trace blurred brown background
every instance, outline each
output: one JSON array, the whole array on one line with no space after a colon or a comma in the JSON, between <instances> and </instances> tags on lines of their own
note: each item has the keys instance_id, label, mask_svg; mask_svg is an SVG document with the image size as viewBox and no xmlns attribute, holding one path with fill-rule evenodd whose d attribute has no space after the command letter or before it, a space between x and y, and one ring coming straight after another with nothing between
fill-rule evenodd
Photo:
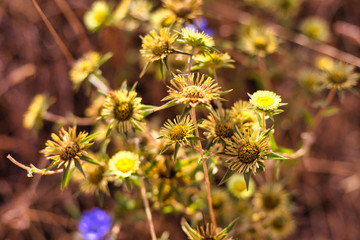
<instances>
[{"instance_id":1,"label":"blurred brown background","mask_svg":"<svg viewBox=\"0 0 360 240\"><path fill-rule=\"evenodd\" d=\"M70 67L30 0L3 0L0 4L0 221L0 239L71 239L71 233L76 230L76 223L73 219L80 216L76 209L89 208L97 203L93 197L77 197L73 188L60 192L60 176L53 176L28 178L25 171L17 167L5 158L8 153L25 165L32 163L43 168L47 162L42 160L39 150L43 148L53 129L53 123L44 122L44 127L37 136L22 127L23 115L33 97L39 93L47 93L58 100L50 109L54 114L65 115L71 112L82 117L89 100L82 90L74 93L68 75ZM302 162L284 169L283 175L291 175L291 181L287 187L293 194L297 231L288 239L346 239L353 240L360 239L360 209L359 200L360 178L360 103L358 95L347 92L342 103L337 99L332 102L336 106L341 106L337 115L330 117L323 122L317 132L316 141L310 154L311 168L304 169ZM86 0L40 0L39 4L74 57L78 58L86 51L93 49L104 53L110 51L114 54L113 58L102 67L104 76L108 78L113 88L119 87L124 78L132 83L140 81L138 89L146 104L159 105L166 92L166 88L161 82L153 80L150 74L139 80L138 76L141 68L137 63L141 39L137 36L146 34L146 29L140 27L136 32L126 32L114 27L105 28L98 35L87 32L85 38L80 31L69 24L62 1L66 1L80 20L93 1ZM275 85L274 90L289 104L277 122L277 140L279 144L296 150L300 141L300 135L305 129L305 120L300 110L305 106L310 106L312 99L306 95L301 95L297 81L300 68L312 65L318 53L306 47L285 40L280 51L272 57L274 72L272 79ZM304 2L293 22L292 33L296 34L299 21L306 16L315 15L322 17L330 24L332 36L328 43L340 50L351 54L359 62L360 52L359 26L360 22L360 0L313 0ZM241 18L243 12L254 13L236 1L206 1L204 11L208 18L210 27L215 29L215 38L218 42L225 41L235 41L239 25L237 17ZM225 89L233 88L235 90L227 96L229 106L239 98L247 99L247 93L256 90L256 86L251 78L251 66L247 65L246 55L236 50L227 49L225 48L236 61L236 69L220 70L218 74ZM179 228L171 225L171 223L179 225L179 219L156 218L155 224L158 230L171 229L181 232ZM124 224L122 239L143 239L133 233L144 227L143 222L138 226ZM254 14L263 18L266 24L280 23L271 14L267 15L260 12ZM172 239L180 239L184 236L180 233ZM345 23L355 28L349 29ZM155 6L159 5L159 1L155 1Z\"/></svg>"}]
</instances>

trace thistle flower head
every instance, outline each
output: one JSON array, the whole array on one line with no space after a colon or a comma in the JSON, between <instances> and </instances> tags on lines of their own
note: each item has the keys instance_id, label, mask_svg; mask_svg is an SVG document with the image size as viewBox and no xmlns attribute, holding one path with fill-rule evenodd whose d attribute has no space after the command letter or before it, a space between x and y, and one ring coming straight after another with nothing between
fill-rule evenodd
<instances>
[{"instance_id":1,"label":"thistle flower head","mask_svg":"<svg viewBox=\"0 0 360 240\"><path fill-rule=\"evenodd\" d=\"M173 52L173 44L174 44L177 37L176 35L172 35L170 32L169 28L161 28L159 34L154 30L153 30L142 38L142 48L140 51L141 55L148 59L150 63L155 61L164 59L165 58L170 54Z\"/></svg>"},{"instance_id":2,"label":"thistle flower head","mask_svg":"<svg viewBox=\"0 0 360 240\"><path fill-rule=\"evenodd\" d=\"M39 128L42 126L42 117L46 112L49 107L54 103L54 99L47 96L43 94L39 94L34 97L27 110L23 118L23 125L26 129Z\"/></svg>"},{"instance_id":3,"label":"thistle flower head","mask_svg":"<svg viewBox=\"0 0 360 240\"><path fill-rule=\"evenodd\" d=\"M339 90L346 89L350 88L356 85L359 78L359 74L354 72L354 66L340 62L339 62L331 69L325 71L325 84L327 88L332 89L330 88L335 88Z\"/></svg>"},{"instance_id":4,"label":"thistle flower head","mask_svg":"<svg viewBox=\"0 0 360 240\"><path fill-rule=\"evenodd\" d=\"M224 139L229 139L233 136L235 132L234 123L230 117L229 114L229 110L220 110L215 117L213 114L208 115L208 119L206 119L202 122L201 127L205 129L204 135L209 139L213 139L214 142L220 142L226 140Z\"/></svg>"},{"instance_id":5,"label":"thistle flower head","mask_svg":"<svg viewBox=\"0 0 360 240\"><path fill-rule=\"evenodd\" d=\"M181 32L180 33L181 37L186 43L194 48L203 49L208 49L209 47L213 47L215 44L213 38L210 36L209 36L203 32L199 32L199 31L193 28L182 28Z\"/></svg>"},{"instance_id":6,"label":"thistle flower head","mask_svg":"<svg viewBox=\"0 0 360 240\"><path fill-rule=\"evenodd\" d=\"M229 168L233 171L240 173L255 173L258 169L261 170L265 169L264 162L270 152L267 136L259 129L249 131L245 131L240 133L236 132L230 141L228 141L225 149L225 156L226 162Z\"/></svg>"},{"instance_id":7,"label":"thistle flower head","mask_svg":"<svg viewBox=\"0 0 360 240\"><path fill-rule=\"evenodd\" d=\"M247 36L245 36L242 42L242 46L244 51L251 55L254 55L259 57L263 57L272 53L276 50L278 46L278 42L272 30L268 29L256 28L252 28L249 32Z\"/></svg>"},{"instance_id":8,"label":"thistle flower head","mask_svg":"<svg viewBox=\"0 0 360 240\"><path fill-rule=\"evenodd\" d=\"M140 164L140 159L138 155L138 154L128 151L120 151L111 157L109 161L109 167L108 174L113 175L118 178L126 178L137 172L138 169Z\"/></svg>"},{"instance_id":9,"label":"thistle flower head","mask_svg":"<svg viewBox=\"0 0 360 240\"><path fill-rule=\"evenodd\" d=\"M100 71L98 69L99 65L99 61L101 58L100 54L97 52L89 52L85 54L84 55L84 56L77 60L69 72L70 78L75 87L81 84L81 82L85 80L92 73L96 71Z\"/></svg>"},{"instance_id":10,"label":"thistle flower head","mask_svg":"<svg viewBox=\"0 0 360 240\"><path fill-rule=\"evenodd\" d=\"M176 15L177 21L182 22L193 19L201 15L202 13L201 7L203 2L202 0L163 0L163 6L166 8L170 10Z\"/></svg>"},{"instance_id":11,"label":"thistle flower head","mask_svg":"<svg viewBox=\"0 0 360 240\"><path fill-rule=\"evenodd\" d=\"M249 93L250 100L248 101L258 109L258 110L263 111L270 111L275 110L280 106L284 105L281 101L281 97L275 93L271 91L263 90L259 90L255 92L255 93L251 95Z\"/></svg>"},{"instance_id":12,"label":"thistle flower head","mask_svg":"<svg viewBox=\"0 0 360 240\"><path fill-rule=\"evenodd\" d=\"M110 7L107 2L103 1L97 1L92 4L92 5L90 9L85 13L84 18L84 23L88 30L95 32L108 20L111 11Z\"/></svg>"},{"instance_id":13,"label":"thistle flower head","mask_svg":"<svg viewBox=\"0 0 360 240\"><path fill-rule=\"evenodd\" d=\"M325 41L328 39L329 33L329 28L327 24L323 19L316 17L311 17L304 19L300 26L300 28L301 32L310 38L320 41Z\"/></svg>"},{"instance_id":14,"label":"thistle flower head","mask_svg":"<svg viewBox=\"0 0 360 240\"><path fill-rule=\"evenodd\" d=\"M254 203L254 207L259 211L264 212L270 216L271 215L276 215L276 214L281 212L285 208L288 203L288 196L286 192L285 192L280 184L274 183L270 183L272 184L266 184L261 187L259 191L255 193L253 201Z\"/></svg>"},{"instance_id":15,"label":"thistle flower head","mask_svg":"<svg viewBox=\"0 0 360 240\"><path fill-rule=\"evenodd\" d=\"M233 64L231 64L235 61L232 59L228 53L223 53L213 52L209 54L199 54L194 57L194 61L198 64L198 68L209 68L213 69L225 67L223 68L234 68Z\"/></svg>"},{"instance_id":16,"label":"thistle flower head","mask_svg":"<svg viewBox=\"0 0 360 240\"><path fill-rule=\"evenodd\" d=\"M190 117L188 116L187 116L182 119L178 116L173 120L174 121L168 120L161 129L160 132L161 137L166 139L169 145L170 144L187 144L190 138L194 137L193 131L195 130L194 124L191 121Z\"/></svg>"},{"instance_id":17,"label":"thistle flower head","mask_svg":"<svg viewBox=\"0 0 360 240\"><path fill-rule=\"evenodd\" d=\"M68 166L74 161L78 161L83 158L86 153L86 149L93 145L87 137L88 133L84 132L80 132L77 136L76 131L76 127L69 127L68 132L62 128L57 135L53 133L51 136L53 140L47 140L45 149L41 150L41 153L49 160L53 160L53 165L58 167L63 166Z\"/></svg>"},{"instance_id":18,"label":"thistle flower head","mask_svg":"<svg viewBox=\"0 0 360 240\"><path fill-rule=\"evenodd\" d=\"M110 123L115 125L116 129L121 132L126 132L131 125L137 129L142 131L144 129L143 117L143 113L141 101L141 97L137 97L137 93L135 90L136 84L128 91L126 82L124 82L119 90L114 91L110 91L107 96L101 113L101 117L108 119Z\"/></svg>"},{"instance_id":19,"label":"thistle flower head","mask_svg":"<svg viewBox=\"0 0 360 240\"><path fill-rule=\"evenodd\" d=\"M176 75L171 81L171 86L168 86L168 91L169 95L162 100L170 100L175 103L180 104L189 104L193 107L200 104L210 105L211 100L221 100L220 95L221 95L220 88L216 82L210 77L205 77L205 75L197 73L197 75L193 74L187 75Z\"/></svg>"},{"instance_id":20,"label":"thistle flower head","mask_svg":"<svg viewBox=\"0 0 360 240\"><path fill-rule=\"evenodd\" d=\"M81 218L78 223L78 228L80 233L81 233L85 240L97 240L104 239L111 229L112 222L111 218L107 212L96 207L95 208L85 211L84 212Z\"/></svg>"},{"instance_id":21,"label":"thistle flower head","mask_svg":"<svg viewBox=\"0 0 360 240\"><path fill-rule=\"evenodd\" d=\"M253 106L252 104L247 101L244 101L240 100L236 102L235 102L231 108L230 114L230 118L235 122L240 130L242 130L245 128L258 127L259 120L256 111L254 111Z\"/></svg>"},{"instance_id":22,"label":"thistle flower head","mask_svg":"<svg viewBox=\"0 0 360 240\"><path fill-rule=\"evenodd\" d=\"M270 217L264 221L264 226L267 230L269 235L276 239L281 239L288 236L290 234L294 231L295 227L295 222L289 211L285 210L284 210L279 213L275 215Z\"/></svg>"}]
</instances>

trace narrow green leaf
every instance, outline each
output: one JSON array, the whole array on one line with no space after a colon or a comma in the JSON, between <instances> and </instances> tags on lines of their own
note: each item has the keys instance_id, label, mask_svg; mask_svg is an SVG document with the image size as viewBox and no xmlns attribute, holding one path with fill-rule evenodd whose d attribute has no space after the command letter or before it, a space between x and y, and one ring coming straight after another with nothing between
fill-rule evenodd
<instances>
[{"instance_id":1,"label":"narrow green leaf","mask_svg":"<svg viewBox=\"0 0 360 240\"><path fill-rule=\"evenodd\" d=\"M81 143L81 144L86 142L89 141L93 140L95 137L101 134L101 132L97 132L97 133L92 134L83 139L80 143Z\"/></svg>"},{"instance_id":2,"label":"narrow green leaf","mask_svg":"<svg viewBox=\"0 0 360 240\"><path fill-rule=\"evenodd\" d=\"M272 130L269 135L269 142L270 146L273 151L278 151L278 147L275 141L275 139L273 135L274 132Z\"/></svg>"},{"instance_id":3,"label":"narrow green leaf","mask_svg":"<svg viewBox=\"0 0 360 240\"><path fill-rule=\"evenodd\" d=\"M275 160L286 160L287 158L278 154L274 152L270 152L272 153L268 154L268 158L269 157Z\"/></svg>"},{"instance_id":4,"label":"narrow green leaf","mask_svg":"<svg viewBox=\"0 0 360 240\"><path fill-rule=\"evenodd\" d=\"M145 65L143 69L142 70L142 71L139 76L139 78L142 78L144 74L145 74L147 70L150 65L151 62L148 61Z\"/></svg>"},{"instance_id":5,"label":"narrow green leaf","mask_svg":"<svg viewBox=\"0 0 360 240\"><path fill-rule=\"evenodd\" d=\"M176 161L176 159L180 146L180 144L178 143L175 144L174 155L174 161Z\"/></svg>"},{"instance_id":6,"label":"narrow green leaf","mask_svg":"<svg viewBox=\"0 0 360 240\"><path fill-rule=\"evenodd\" d=\"M104 54L100 59L98 62L98 66L100 66L109 60L113 55L111 52L107 52L109 53Z\"/></svg>"},{"instance_id":7,"label":"narrow green leaf","mask_svg":"<svg viewBox=\"0 0 360 240\"><path fill-rule=\"evenodd\" d=\"M192 108L191 106L186 106L183 111L181 116L180 117L179 121L182 121L188 114Z\"/></svg>"},{"instance_id":8,"label":"narrow green leaf","mask_svg":"<svg viewBox=\"0 0 360 240\"><path fill-rule=\"evenodd\" d=\"M244 178L246 185L247 191L249 188L249 184L251 173L244 173Z\"/></svg>"},{"instance_id":9,"label":"narrow green leaf","mask_svg":"<svg viewBox=\"0 0 360 240\"><path fill-rule=\"evenodd\" d=\"M124 181L127 188L129 192L131 192L132 186L131 182L129 178L125 178Z\"/></svg>"},{"instance_id":10,"label":"narrow green leaf","mask_svg":"<svg viewBox=\"0 0 360 240\"><path fill-rule=\"evenodd\" d=\"M240 218L237 218L235 219L225 228L218 234L217 234L215 238L218 239L224 239L221 237L226 237L228 233L230 233L233 228L239 219Z\"/></svg>"},{"instance_id":11,"label":"narrow green leaf","mask_svg":"<svg viewBox=\"0 0 360 240\"><path fill-rule=\"evenodd\" d=\"M97 161L94 160L89 157L85 156L87 155L83 155L79 158L85 161L93 164L100 165Z\"/></svg>"},{"instance_id":12,"label":"narrow green leaf","mask_svg":"<svg viewBox=\"0 0 360 240\"><path fill-rule=\"evenodd\" d=\"M86 178L86 176L79 161L77 160L75 160L74 163L75 163L75 167L80 171L85 178Z\"/></svg>"},{"instance_id":13,"label":"narrow green leaf","mask_svg":"<svg viewBox=\"0 0 360 240\"><path fill-rule=\"evenodd\" d=\"M67 187L70 179L71 175L75 169L76 168L70 169L71 164L67 164L69 165L65 167L64 165L63 170L63 172L61 186L61 190L62 190Z\"/></svg>"},{"instance_id":14,"label":"narrow green leaf","mask_svg":"<svg viewBox=\"0 0 360 240\"><path fill-rule=\"evenodd\" d=\"M230 177L236 173L237 172L230 170L232 169L228 169L224 176L220 182L219 185L221 185L229 180Z\"/></svg>"},{"instance_id":15,"label":"narrow green leaf","mask_svg":"<svg viewBox=\"0 0 360 240\"><path fill-rule=\"evenodd\" d=\"M163 154L168 148L172 146L172 144L168 144L165 146L164 147L161 151L160 154Z\"/></svg>"}]
</instances>

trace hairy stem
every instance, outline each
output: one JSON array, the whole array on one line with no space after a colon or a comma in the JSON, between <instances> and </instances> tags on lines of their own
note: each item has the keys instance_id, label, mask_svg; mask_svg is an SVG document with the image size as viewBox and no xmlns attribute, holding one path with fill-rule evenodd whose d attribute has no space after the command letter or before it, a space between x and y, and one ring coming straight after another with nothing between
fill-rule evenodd
<instances>
[{"instance_id":1,"label":"hairy stem","mask_svg":"<svg viewBox=\"0 0 360 240\"><path fill-rule=\"evenodd\" d=\"M313 133L317 128L321 122L322 118L322 115L326 107L329 106L334 97L336 93L336 88L332 88L329 92L325 101L325 103L322 107L318 112L314 118L314 119L313 123L312 128Z\"/></svg>"},{"instance_id":2,"label":"hairy stem","mask_svg":"<svg viewBox=\"0 0 360 240\"><path fill-rule=\"evenodd\" d=\"M272 85L270 79L267 75L267 71L266 64L263 57L259 57L257 58L258 62L258 67L260 72L261 78L264 88L264 89L268 90L272 90Z\"/></svg>"},{"instance_id":3,"label":"hairy stem","mask_svg":"<svg viewBox=\"0 0 360 240\"><path fill-rule=\"evenodd\" d=\"M153 240L157 240L155 230L149 204L148 200L146 196L146 191L145 184L143 178L139 178L141 195L143 200L146 215L150 230L151 238Z\"/></svg>"},{"instance_id":4,"label":"hairy stem","mask_svg":"<svg viewBox=\"0 0 360 240\"><path fill-rule=\"evenodd\" d=\"M197 140L198 143L202 161L206 187L208 204L209 206L209 210L211 222L215 228L216 230L217 226L215 216L213 208L211 192L211 188L210 183L208 171L205 157L204 156L201 141L199 140ZM191 115L193 122L195 126L195 133L197 137L199 137L199 133L197 124L195 107L192 107L191 111Z\"/></svg>"}]
</instances>

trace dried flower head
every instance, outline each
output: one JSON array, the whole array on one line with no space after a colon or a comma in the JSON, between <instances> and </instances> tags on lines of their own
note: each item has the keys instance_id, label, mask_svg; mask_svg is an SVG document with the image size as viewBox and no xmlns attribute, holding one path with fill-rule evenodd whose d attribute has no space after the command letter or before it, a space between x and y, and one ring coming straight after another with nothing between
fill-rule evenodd
<instances>
[{"instance_id":1,"label":"dried flower head","mask_svg":"<svg viewBox=\"0 0 360 240\"><path fill-rule=\"evenodd\" d=\"M257 127L259 126L259 121L258 116L256 112L253 108L253 105L247 101L240 100L236 102L235 102L231 108L230 114L230 118L234 121L240 130L242 130L246 128Z\"/></svg>"},{"instance_id":2,"label":"dried flower head","mask_svg":"<svg viewBox=\"0 0 360 240\"><path fill-rule=\"evenodd\" d=\"M143 75L151 63L159 60L163 61L168 55L174 52L173 46L176 40L177 36L171 34L169 28L161 28L159 34L154 30L153 30L148 34L142 37L142 47L140 51L141 55L147 59L147 63L143 69L140 77Z\"/></svg>"},{"instance_id":3,"label":"dried flower head","mask_svg":"<svg viewBox=\"0 0 360 240\"><path fill-rule=\"evenodd\" d=\"M170 10L176 15L177 21L182 22L193 19L201 15L202 13L201 7L203 2L202 0L163 0L163 6L166 8Z\"/></svg>"},{"instance_id":4,"label":"dried flower head","mask_svg":"<svg viewBox=\"0 0 360 240\"><path fill-rule=\"evenodd\" d=\"M316 17L309 17L302 21L300 28L301 32L310 38L320 41L325 41L328 39L329 35L329 28L327 24L323 19Z\"/></svg>"},{"instance_id":5,"label":"dried flower head","mask_svg":"<svg viewBox=\"0 0 360 240\"><path fill-rule=\"evenodd\" d=\"M193 47L194 48L205 50L210 50L215 44L215 43L212 37L207 35L203 32L199 32L199 31L193 28L182 28L180 34L182 40L187 44Z\"/></svg>"},{"instance_id":6,"label":"dried flower head","mask_svg":"<svg viewBox=\"0 0 360 240\"><path fill-rule=\"evenodd\" d=\"M287 210L284 210L279 213L273 216L271 216L264 221L264 226L270 236L275 239L281 239L288 236L289 235L295 230L295 221L294 221L292 216L291 215Z\"/></svg>"},{"instance_id":7,"label":"dried flower head","mask_svg":"<svg viewBox=\"0 0 360 240\"><path fill-rule=\"evenodd\" d=\"M254 194L255 190L255 184L250 178L249 184L249 188L247 189L245 180L243 175L238 174L234 174L229 180L227 183L227 187L230 192L236 197L242 199L246 199L250 197Z\"/></svg>"},{"instance_id":8,"label":"dried flower head","mask_svg":"<svg viewBox=\"0 0 360 240\"><path fill-rule=\"evenodd\" d=\"M258 110L263 111L271 111L275 110L280 106L284 105L284 103L281 103L281 97L275 93L271 91L263 90L259 90L252 94L253 95L248 94L250 98L249 102L255 106Z\"/></svg>"},{"instance_id":9,"label":"dried flower head","mask_svg":"<svg viewBox=\"0 0 360 240\"><path fill-rule=\"evenodd\" d=\"M232 64L234 61L230 56L228 53L223 53L213 52L209 54L199 54L194 57L194 60L197 64L194 69L209 68L213 69L225 67L223 68L234 68L234 65Z\"/></svg>"},{"instance_id":10,"label":"dried flower head","mask_svg":"<svg viewBox=\"0 0 360 240\"><path fill-rule=\"evenodd\" d=\"M346 89L350 88L356 85L359 78L359 74L354 71L355 66L339 62L338 62L330 69L326 71L325 72L325 86L330 89L335 88L339 90Z\"/></svg>"},{"instance_id":11,"label":"dried flower head","mask_svg":"<svg viewBox=\"0 0 360 240\"><path fill-rule=\"evenodd\" d=\"M119 90L114 91L110 91L107 96L101 113L101 117L109 120L110 124L109 129L110 130L115 126L118 131L123 132L127 132L130 125L141 131L144 131L143 113L141 101L141 97L137 97L137 93L135 90L136 84L134 84L130 91L127 89L127 85L125 81Z\"/></svg>"},{"instance_id":12,"label":"dried flower head","mask_svg":"<svg viewBox=\"0 0 360 240\"><path fill-rule=\"evenodd\" d=\"M282 185L281 185L277 183L272 183L268 184L262 185L259 191L255 193L253 201L254 203L254 207L259 211L264 212L270 216L273 215L273 216L277 214L282 212L288 203L289 202L287 193L284 191Z\"/></svg>"},{"instance_id":13,"label":"dried flower head","mask_svg":"<svg viewBox=\"0 0 360 240\"><path fill-rule=\"evenodd\" d=\"M47 140L45 149L41 150L41 153L49 160L53 160L52 166L58 166L56 167L66 166L70 166L72 162L82 160L86 161L85 150L91 146L92 144L87 136L89 134L84 131L80 132L77 136L76 131L76 127L69 127L68 132L62 128L57 135L53 133L50 137L54 140Z\"/></svg>"},{"instance_id":14,"label":"dried flower head","mask_svg":"<svg viewBox=\"0 0 360 240\"><path fill-rule=\"evenodd\" d=\"M97 68L99 67L99 62L101 58L100 54L97 52L92 51L85 54L84 55L84 56L77 60L69 72L70 78L70 79L76 88L78 86L92 73L97 71L101 71Z\"/></svg>"},{"instance_id":15,"label":"dried flower head","mask_svg":"<svg viewBox=\"0 0 360 240\"><path fill-rule=\"evenodd\" d=\"M229 110L225 110L221 109L223 110L218 111L216 116L212 115L214 114L209 114L208 119L205 119L202 123L200 127L204 128L205 130L204 135L209 139L213 139L211 140L215 143L219 142L223 142L226 140L224 139L229 139L234 135L235 131L233 119L230 118L229 114Z\"/></svg>"},{"instance_id":16,"label":"dried flower head","mask_svg":"<svg viewBox=\"0 0 360 240\"><path fill-rule=\"evenodd\" d=\"M205 75L198 73L195 77L195 74L185 75L180 74L175 76L170 82L172 86L168 86L168 91L169 95L162 100L170 100L175 103L180 104L189 104L193 107L200 104L210 105L211 100L222 100L219 96L225 92L220 92L220 88L213 78L209 77L205 77Z\"/></svg>"},{"instance_id":17,"label":"dried flower head","mask_svg":"<svg viewBox=\"0 0 360 240\"><path fill-rule=\"evenodd\" d=\"M26 129L30 129L34 128L39 129L42 125L42 118L43 116L46 112L49 107L53 104L55 100L43 94L37 94L33 99L24 115L23 120L23 125Z\"/></svg>"},{"instance_id":18,"label":"dried flower head","mask_svg":"<svg viewBox=\"0 0 360 240\"><path fill-rule=\"evenodd\" d=\"M109 168L108 173L109 175L113 175L117 178L126 178L137 172L138 169L140 164L140 160L139 155L133 152L127 151L120 151L111 157L108 164L109 164Z\"/></svg>"},{"instance_id":19,"label":"dried flower head","mask_svg":"<svg viewBox=\"0 0 360 240\"><path fill-rule=\"evenodd\" d=\"M268 28L267 29L259 28L252 28L247 35L243 39L242 43L242 47L244 51L251 55L254 55L259 57L263 57L272 53L275 52L278 46L278 42L272 30Z\"/></svg>"},{"instance_id":20,"label":"dried flower head","mask_svg":"<svg viewBox=\"0 0 360 240\"><path fill-rule=\"evenodd\" d=\"M107 2L103 1L97 1L92 4L92 5L90 9L85 13L84 18L84 23L87 28L89 30L94 32L98 30L102 25L106 23L106 22L109 18L111 10L110 7Z\"/></svg>"},{"instance_id":21,"label":"dried flower head","mask_svg":"<svg viewBox=\"0 0 360 240\"><path fill-rule=\"evenodd\" d=\"M182 229L185 233L187 236L189 240L233 240L233 238L229 236L228 235L235 223L235 221L232 222L224 229L221 232L217 233L216 232L215 226L211 225L213 224L208 223L204 226L198 227L194 229L190 226L184 218L181 221L181 225Z\"/></svg>"},{"instance_id":22,"label":"dried flower head","mask_svg":"<svg viewBox=\"0 0 360 240\"><path fill-rule=\"evenodd\" d=\"M236 132L232 138L232 141L228 141L225 150L225 156L226 162L229 168L233 171L240 173L254 173L258 170L263 171L265 167L264 162L267 158L270 153L270 149L267 136L259 129L249 131L245 131L240 133Z\"/></svg>"},{"instance_id":23,"label":"dried flower head","mask_svg":"<svg viewBox=\"0 0 360 240\"><path fill-rule=\"evenodd\" d=\"M189 116L187 116L182 119L181 120L179 116L176 116L176 117L173 121L169 120L165 123L163 127L161 128L160 133L161 138L165 138L166 139L168 143L166 144L187 144L189 140L190 139L194 137L193 133L195 129L194 125L191 120Z\"/></svg>"}]
</instances>

